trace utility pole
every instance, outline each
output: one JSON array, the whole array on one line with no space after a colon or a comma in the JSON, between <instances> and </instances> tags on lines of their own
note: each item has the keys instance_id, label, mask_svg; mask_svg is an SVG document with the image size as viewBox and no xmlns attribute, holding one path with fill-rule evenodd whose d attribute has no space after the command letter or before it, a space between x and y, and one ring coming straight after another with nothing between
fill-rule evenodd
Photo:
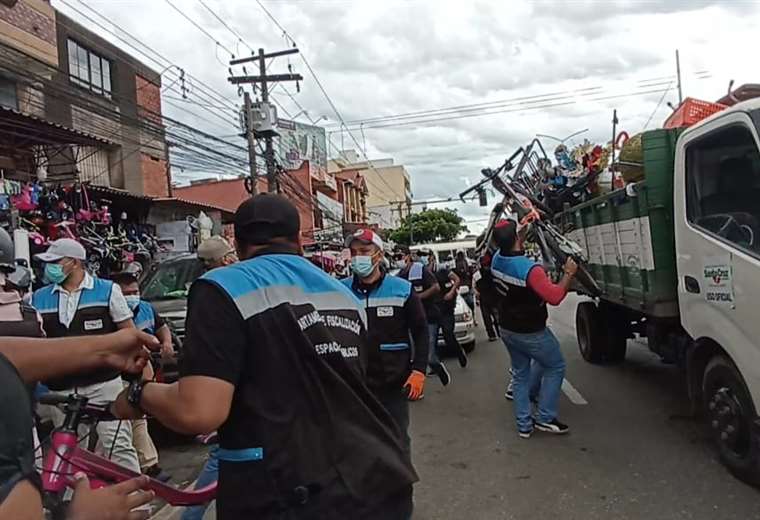
<instances>
[{"instance_id":1,"label":"utility pole","mask_svg":"<svg viewBox=\"0 0 760 520\"><path fill-rule=\"evenodd\" d=\"M278 192L277 170L274 158L273 140L278 134L276 130L276 112L274 108L269 102L269 90L271 83L283 81L302 81L303 77L299 74L277 74L267 75L266 68L266 59L298 53L298 49L294 48L266 54L261 47L256 55L249 57L230 60L230 66L256 61L259 65L259 75L229 76L228 81L233 84L258 84L261 92L261 102L250 103L250 98L246 92L248 102L245 108L249 124L248 134L249 152L253 178L253 191L256 192L254 139L265 139L265 159L267 171L268 192Z\"/></svg>"},{"instance_id":2,"label":"utility pole","mask_svg":"<svg viewBox=\"0 0 760 520\"><path fill-rule=\"evenodd\" d=\"M255 142L255 138L250 117L252 113L252 104L250 94L246 91L244 94L244 109L246 116L246 129L245 127L248 148L249 162L251 181L251 196L255 196L258 192L257 181Z\"/></svg>"},{"instance_id":3,"label":"utility pole","mask_svg":"<svg viewBox=\"0 0 760 520\"><path fill-rule=\"evenodd\" d=\"M675 52L676 56L677 80L678 97L679 103L679 108L683 101L682 90L681 74L680 65L680 60L679 51L677 48Z\"/></svg>"}]
</instances>

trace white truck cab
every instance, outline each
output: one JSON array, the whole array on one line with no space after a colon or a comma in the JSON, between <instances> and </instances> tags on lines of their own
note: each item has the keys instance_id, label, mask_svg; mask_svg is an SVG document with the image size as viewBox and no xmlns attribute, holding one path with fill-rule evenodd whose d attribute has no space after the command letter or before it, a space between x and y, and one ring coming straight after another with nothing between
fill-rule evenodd
<instances>
[{"instance_id":1,"label":"white truck cab","mask_svg":"<svg viewBox=\"0 0 760 520\"><path fill-rule=\"evenodd\" d=\"M701 404L724 463L740 477L757 483L760 472L760 447L757 408L760 403L760 134L760 99L743 102L718 113L683 132L678 141L675 155L674 206L678 300L681 325L693 342L687 360L690 394L696 404Z\"/></svg>"}]
</instances>

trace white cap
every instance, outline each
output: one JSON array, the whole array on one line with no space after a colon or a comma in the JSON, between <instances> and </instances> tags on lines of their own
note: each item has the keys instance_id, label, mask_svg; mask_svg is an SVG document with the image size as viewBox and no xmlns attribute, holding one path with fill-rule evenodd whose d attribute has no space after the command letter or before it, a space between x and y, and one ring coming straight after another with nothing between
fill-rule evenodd
<instances>
[{"instance_id":1,"label":"white cap","mask_svg":"<svg viewBox=\"0 0 760 520\"><path fill-rule=\"evenodd\" d=\"M68 238L61 238L50 243L46 252L35 255L36 258L44 262L55 262L63 258L72 258L84 261L86 258L86 250L78 241Z\"/></svg>"}]
</instances>

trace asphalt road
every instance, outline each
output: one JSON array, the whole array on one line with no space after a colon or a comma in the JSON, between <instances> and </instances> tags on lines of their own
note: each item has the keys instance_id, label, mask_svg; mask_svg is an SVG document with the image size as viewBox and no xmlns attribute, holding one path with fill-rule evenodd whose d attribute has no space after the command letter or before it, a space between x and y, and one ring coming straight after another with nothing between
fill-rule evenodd
<instances>
[{"instance_id":1,"label":"asphalt road","mask_svg":"<svg viewBox=\"0 0 760 520\"><path fill-rule=\"evenodd\" d=\"M447 388L429 378L423 401L412 404L413 460L422 480L415 486L415 520L561 518L565 520L622 519L760 519L760 493L730 476L719 463L700 424L688 416L688 405L679 372L648 352L643 345L631 340L626 362L616 367L599 367L586 364L578 353L573 324L576 300L571 298L551 313L550 323L561 343L568 365L565 390L561 399L560 419L570 425L571 433L562 437L536 432L529 441L518 438L510 403L503 397L506 381L507 355L501 342L488 343L480 329L478 345L467 368L462 370L454 359L447 362L453 381ZM162 465L173 472L179 481L190 481L204 458L203 447L185 445L162 449ZM165 509L158 518L179 518ZM213 511L205 518L214 518Z\"/></svg>"}]
</instances>

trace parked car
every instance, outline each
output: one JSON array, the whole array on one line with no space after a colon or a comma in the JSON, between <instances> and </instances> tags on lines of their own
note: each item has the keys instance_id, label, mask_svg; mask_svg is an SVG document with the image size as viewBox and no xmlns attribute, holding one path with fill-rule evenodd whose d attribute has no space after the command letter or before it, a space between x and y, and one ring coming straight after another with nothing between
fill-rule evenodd
<instances>
[{"instance_id":1,"label":"parked car","mask_svg":"<svg viewBox=\"0 0 760 520\"><path fill-rule=\"evenodd\" d=\"M177 359L182 355L181 345L185 335L185 325L187 310L187 297L190 286L203 272L203 264L195 254L182 254L171 258L153 266L142 280L141 285L141 295L143 299L151 303L157 311L167 322L175 338L174 345ZM176 380L178 376L176 362L162 361L158 376L165 382L170 383Z\"/></svg>"}]
</instances>

